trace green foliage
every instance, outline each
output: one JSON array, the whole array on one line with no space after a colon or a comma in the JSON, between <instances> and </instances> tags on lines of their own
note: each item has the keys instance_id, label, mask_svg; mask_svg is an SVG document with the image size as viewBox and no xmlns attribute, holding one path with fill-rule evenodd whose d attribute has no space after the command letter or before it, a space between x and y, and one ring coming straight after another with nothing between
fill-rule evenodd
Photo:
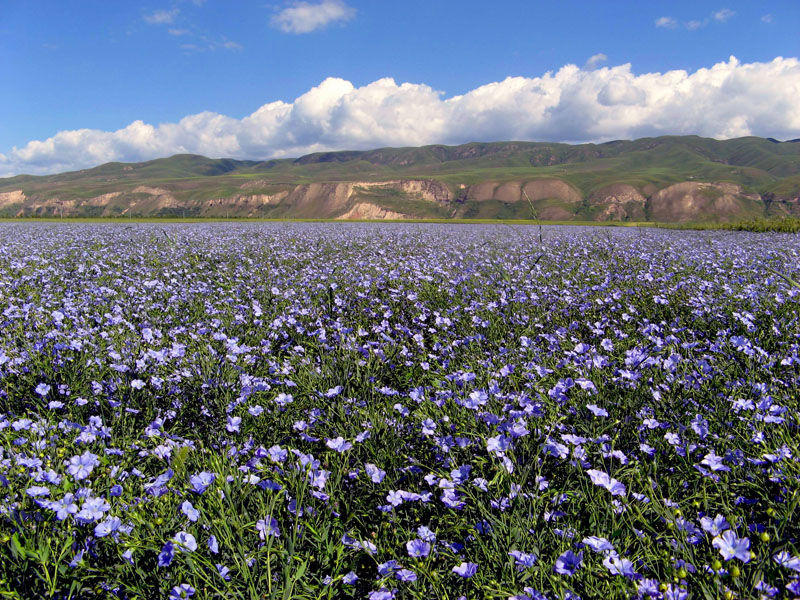
<instances>
[{"instance_id":1,"label":"green foliage","mask_svg":"<svg viewBox=\"0 0 800 600\"><path fill-rule=\"evenodd\" d=\"M134 216L189 216L209 214L203 204L215 198L254 193L271 193L305 183L363 180L368 181L426 178L442 181L454 189L488 181L502 182L556 177L576 187L585 198L611 184L627 184L650 192L681 181L732 182L755 194L771 194L780 210L793 210L781 203L800 194L800 143L777 143L763 138L749 137L722 141L692 136L665 136L628 141L578 145L526 142L475 143L458 146L429 146L418 148L387 148L369 151L318 153L295 160L243 161L184 155L133 164L109 163L92 169L43 177L21 176L0 180L0 192L21 189L30 197L39 200L81 201L114 191L123 191L125 199L111 205L104 215L129 215L127 205L133 190L142 185L167 189L183 208L149 209L147 198L142 198L132 210ZM525 216L519 207L495 205L463 207L466 215L477 218L521 218ZM412 207L424 218L446 217L459 206L439 207L429 205ZM252 216L279 218L289 216L313 216L309 214L289 214L280 207L264 207ZM411 197L397 197L389 209L409 214ZM59 216L58 208L40 208L38 214L30 207L23 209L24 216ZM21 207L6 207L0 216L16 215ZM92 207L82 206L81 216L93 216ZM585 219L593 215L587 208L576 216ZM717 190L707 190L704 194L717 195ZM250 182L255 187L243 189ZM225 209L215 216L225 216Z\"/></svg>"},{"instance_id":2,"label":"green foliage","mask_svg":"<svg viewBox=\"0 0 800 600\"><path fill-rule=\"evenodd\" d=\"M659 227L675 229L716 230L763 232L800 233L800 218L784 217L785 218L757 219L727 223L662 224L656 225Z\"/></svg>"}]
</instances>

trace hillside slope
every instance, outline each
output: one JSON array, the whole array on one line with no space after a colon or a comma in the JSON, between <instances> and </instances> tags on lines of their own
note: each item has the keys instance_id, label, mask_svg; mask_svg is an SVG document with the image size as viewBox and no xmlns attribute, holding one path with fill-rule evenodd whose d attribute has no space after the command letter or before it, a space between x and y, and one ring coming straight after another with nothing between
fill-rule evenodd
<instances>
[{"instance_id":1,"label":"hillside slope","mask_svg":"<svg viewBox=\"0 0 800 600\"><path fill-rule=\"evenodd\" d=\"M532 142L503 142L317 153L294 159L247 161L181 155L139 163L109 163L92 169L47 176L19 176L0 180L0 216L171 216L375 219L424 218L533 218L554 220L691 221L721 221L773 215L800 215L800 139L787 142L751 137L723 141L692 136L665 136L656 138L578 145Z\"/></svg>"}]
</instances>

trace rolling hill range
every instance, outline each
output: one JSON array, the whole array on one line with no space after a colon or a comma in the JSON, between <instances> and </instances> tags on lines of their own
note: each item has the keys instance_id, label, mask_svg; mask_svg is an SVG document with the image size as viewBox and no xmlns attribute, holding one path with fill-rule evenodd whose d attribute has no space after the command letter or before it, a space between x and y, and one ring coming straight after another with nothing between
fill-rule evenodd
<instances>
[{"instance_id":1,"label":"rolling hill range","mask_svg":"<svg viewBox=\"0 0 800 600\"><path fill-rule=\"evenodd\" d=\"M693 136L668 136L627 141L575 145L531 142L505 142L317 153L294 159L245 161L184 155L138 163L109 163L91 169L48 176L22 176L0 179L0 217L64 216L332 218L343 219L465 218L533 218L546 220L655 221L665 222L722 221L786 215L800 216L800 139L783 142L767 138L747 137L721 141Z\"/></svg>"}]
</instances>

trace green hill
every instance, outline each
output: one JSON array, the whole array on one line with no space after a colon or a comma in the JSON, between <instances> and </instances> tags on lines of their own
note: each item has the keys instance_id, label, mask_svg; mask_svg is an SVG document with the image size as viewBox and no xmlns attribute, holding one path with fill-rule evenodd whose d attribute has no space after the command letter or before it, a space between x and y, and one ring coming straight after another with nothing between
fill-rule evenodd
<instances>
[{"instance_id":1,"label":"green hill","mask_svg":"<svg viewBox=\"0 0 800 600\"><path fill-rule=\"evenodd\" d=\"M800 142L748 137L721 141L693 136L666 136L580 145L540 142L500 142L316 153L293 159L254 161L209 158L185 154L139 163L109 163L91 169L46 176L19 176L0 180L0 216L237 216L345 218L456 217L495 218L536 217L541 219L707 221L800 214Z\"/></svg>"}]
</instances>

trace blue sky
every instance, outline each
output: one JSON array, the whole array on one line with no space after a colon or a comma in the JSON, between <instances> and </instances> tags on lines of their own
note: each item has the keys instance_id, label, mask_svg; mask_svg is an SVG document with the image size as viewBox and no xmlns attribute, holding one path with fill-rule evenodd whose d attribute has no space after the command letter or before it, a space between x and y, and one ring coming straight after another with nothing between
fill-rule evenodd
<instances>
[{"instance_id":1,"label":"blue sky","mask_svg":"<svg viewBox=\"0 0 800 600\"><path fill-rule=\"evenodd\" d=\"M151 126L180 122L186 116L209 112L239 121L273 100L290 103L330 77L348 81L356 91L385 78L425 86L445 100L512 76L533 80L572 64L587 72L630 64L628 78L677 70L691 74L736 57L740 66L800 56L800 1L722 2L470 1L310 0L306 2L253 2L241 0L163 0L114 2L41 0L5 3L0 12L0 106L0 173L18 170L41 171L103 160L102 152L58 160L51 154L13 154L35 140L47 140L59 132L87 129L111 133L139 121ZM460 142L451 130L454 126L426 133L351 136L352 127L344 133L301 131L292 145L221 143L219 148L241 156L251 153L278 155L320 147L361 146L376 142ZM707 130L695 123L697 133L726 137L726 132L794 135L796 114L790 111L780 122L744 114L744 126L733 123L741 108L733 109L726 122ZM168 144L159 129L149 144L153 154L172 149L207 150L215 148L173 135ZM519 132L573 141L581 132L539 126ZM110 159L147 159L147 148L109 150ZM796 85L794 65L783 65L778 85L787 93ZM506 135L515 131L487 125L474 131L474 136ZM589 127L585 140L614 136L616 130ZM650 131L622 122L619 135ZM382 95L382 108L395 101L395 91ZM618 86L610 97L633 97ZM213 125L222 137L234 125ZM339 97L356 92L341 87ZM280 130L291 139L295 130ZM648 82L630 79L641 88Z\"/></svg>"}]
</instances>

